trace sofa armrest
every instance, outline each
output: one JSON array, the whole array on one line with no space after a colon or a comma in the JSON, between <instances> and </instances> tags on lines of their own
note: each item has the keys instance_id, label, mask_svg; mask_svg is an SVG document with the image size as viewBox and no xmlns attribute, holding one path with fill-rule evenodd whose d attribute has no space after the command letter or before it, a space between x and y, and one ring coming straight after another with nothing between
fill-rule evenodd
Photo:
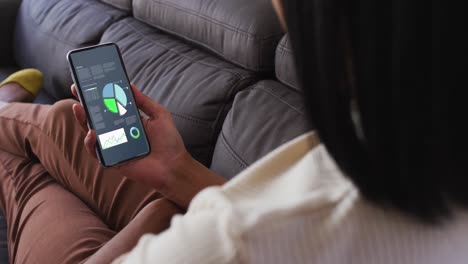
<instances>
[{"instance_id":1,"label":"sofa armrest","mask_svg":"<svg viewBox=\"0 0 468 264\"><path fill-rule=\"evenodd\" d=\"M13 66L15 65L13 53L14 39L14 32L16 21L16 16L18 12L19 7L21 3L21 0L0 0L0 62L0 66Z\"/></svg>"}]
</instances>

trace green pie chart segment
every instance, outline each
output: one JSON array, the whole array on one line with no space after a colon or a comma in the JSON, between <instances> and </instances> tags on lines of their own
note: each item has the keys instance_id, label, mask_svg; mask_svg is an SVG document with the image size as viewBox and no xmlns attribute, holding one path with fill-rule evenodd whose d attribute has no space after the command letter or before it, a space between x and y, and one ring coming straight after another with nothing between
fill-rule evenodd
<instances>
[{"instance_id":1,"label":"green pie chart segment","mask_svg":"<svg viewBox=\"0 0 468 264\"><path fill-rule=\"evenodd\" d=\"M112 112L113 113L118 113L118 109L116 100L114 99L104 99L104 103L108 110Z\"/></svg>"}]
</instances>

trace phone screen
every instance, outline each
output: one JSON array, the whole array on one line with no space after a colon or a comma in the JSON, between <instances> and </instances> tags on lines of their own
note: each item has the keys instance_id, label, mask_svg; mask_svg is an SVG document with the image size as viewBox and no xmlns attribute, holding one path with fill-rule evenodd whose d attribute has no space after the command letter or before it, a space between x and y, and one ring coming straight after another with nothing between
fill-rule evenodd
<instances>
[{"instance_id":1,"label":"phone screen","mask_svg":"<svg viewBox=\"0 0 468 264\"><path fill-rule=\"evenodd\" d=\"M114 44L106 44L98 46L72 51L68 55L72 73L81 101L87 112L89 126L97 133L97 153L102 164L107 167L116 165L148 154L150 150L149 144L135 102L133 94L118 47Z\"/></svg>"}]
</instances>

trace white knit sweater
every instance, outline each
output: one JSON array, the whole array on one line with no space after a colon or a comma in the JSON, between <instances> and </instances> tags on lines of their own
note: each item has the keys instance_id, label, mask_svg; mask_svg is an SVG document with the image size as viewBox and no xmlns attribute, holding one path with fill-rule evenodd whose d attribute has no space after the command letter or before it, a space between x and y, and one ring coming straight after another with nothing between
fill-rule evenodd
<instances>
[{"instance_id":1,"label":"white knit sweater","mask_svg":"<svg viewBox=\"0 0 468 264\"><path fill-rule=\"evenodd\" d=\"M339 171L323 145L319 145L314 134L309 133L290 142L276 150L222 187L209 188L200 193L193 201L186 215L174 217L170 230L158 235L145 235L130 253L119 258L115 263L262 263L266 264L285 263L320 263L324 264L351 263L395 263L408 264L468 263L468 214L460 212L454 221L441 227L426 226L405 217L396 212L382 210L371 205L361 198L356 188Z\"/></svg>"}]
</instances>

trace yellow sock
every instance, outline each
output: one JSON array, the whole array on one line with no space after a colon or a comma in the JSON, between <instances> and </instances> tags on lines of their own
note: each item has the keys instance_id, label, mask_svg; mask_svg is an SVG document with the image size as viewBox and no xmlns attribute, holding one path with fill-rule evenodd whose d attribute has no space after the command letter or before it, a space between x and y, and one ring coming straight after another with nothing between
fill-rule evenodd
<instances>
[{"instance_id":1,"label":"yellow sock","mask_svg":"<svg viewBox=\"0 0 468 264\"><path fill-rule=\"evenodd\" d=\"M0 83L0 87L6 84L11 83L17 83L23 87L28 91L36 97L43 85L43 74L39 70L33 69L25 69L14 73L2 82Z\"/></svg>"}]
</instances>

